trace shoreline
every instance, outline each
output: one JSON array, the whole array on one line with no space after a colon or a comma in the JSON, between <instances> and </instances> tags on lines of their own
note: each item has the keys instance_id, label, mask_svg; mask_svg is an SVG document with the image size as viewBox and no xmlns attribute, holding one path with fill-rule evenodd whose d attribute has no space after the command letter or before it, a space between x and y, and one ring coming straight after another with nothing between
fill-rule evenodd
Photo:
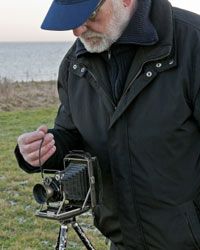
<instances>
[{"instance_id":1,"label":"shoreline","mask_svg":"<svg viewBox=\"0 0 200 250\"><path fill-rule=\"evenodd\" d=\"M0 111L14 111L19 110L32 109L42 107L47 108L45 107L58 106L59 104L59 100L57 92L57 85L56 81L51 80L53 81L41 81L19 82L6 82L0 83Z\"/></svg>"}]
</instances>

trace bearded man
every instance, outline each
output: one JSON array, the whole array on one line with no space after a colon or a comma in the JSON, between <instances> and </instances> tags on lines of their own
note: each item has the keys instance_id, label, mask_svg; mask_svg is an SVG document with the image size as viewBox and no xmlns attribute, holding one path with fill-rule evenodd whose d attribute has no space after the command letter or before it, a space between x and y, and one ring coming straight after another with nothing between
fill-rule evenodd
<instances>
[{"instance_id":1,"label":"bearded man","mask_svg":"<svg viewBox=\"0 0 200 250\"><path fill-rule=\"evenodd\" d=\"M18 162L22 169L30 173L39 172L39 150L41 139L44 139L41 151L41 161L45 169L63 168L63 158L69 150L82 149L98 157L102 172L103 186L102 202L95 208L95 225L112 243L111 249L124 250L194 250L200 249L199 195L200 189L200 60L200 19L198 15L174 7L166 0L54 0L42 25L42 29L55 30L72 30L77 39L62 61L59 72L58 83L58 90L61 103L55 122L55 127L49 130L44 124L35 131L19 136L16 151Z\"/></svg>"}]
</instances>

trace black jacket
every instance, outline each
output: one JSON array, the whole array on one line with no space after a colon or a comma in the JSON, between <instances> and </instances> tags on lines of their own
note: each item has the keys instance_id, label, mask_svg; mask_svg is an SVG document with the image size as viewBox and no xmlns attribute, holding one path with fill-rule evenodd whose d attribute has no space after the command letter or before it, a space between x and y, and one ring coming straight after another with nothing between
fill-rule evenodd
<instances>
[{"instance_id":1,"label":"black jacket","mask_svg":"<svg viewBox=\"0 0 200 250\"><path fill-rule=\"evenodd\" d=\"M104 66L97 54L91 54L79 58L75 56L76 44L71 48L61 64L58 84L59 95L62 103L55 122L55 127L52 131L56 140L57 152L45 165L50 168L62 168L62 159L69 149L83 149L98 157L102 171L104 192L102 204L98 205L95 211L95 223L102 233L118 245L119 249L132 250L195 250L200 249L200 224L198 214L198 199L200 188L200 72L200 16L172 7L167 0L152 0L151 20L158 34L159 40L155 45L139 47L131 66L125 85L125 90L117 106L113 102L105 86L108 84ZM21 167L28 171L26 165L18 155Z\"/></svg>"}]
</instances>

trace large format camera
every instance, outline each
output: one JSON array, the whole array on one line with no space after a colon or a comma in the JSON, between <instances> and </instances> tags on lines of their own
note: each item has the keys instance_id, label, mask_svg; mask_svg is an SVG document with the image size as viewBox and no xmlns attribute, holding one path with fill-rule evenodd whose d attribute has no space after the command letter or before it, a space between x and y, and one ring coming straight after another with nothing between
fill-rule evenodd
<instances>
[{"instance_id":1,"label":"large format camera","mask_svg":"<svg viewBox=\"0 0 200 250\"><path fill-rule=\"evenodd\" d=\"M66 239L65 235L67 231L66 225L70 222L87 249L94 249L84 234L84 232L76 222L76 216L77 216L91 209L93 210L101 198L101 175L99 165L96 157L91 157L90 154L82 151L73 151L64 157L64 170L60 171L53 171L47 176L43 176L50 171L41 169L43 180L42 184L36 184L33 189L33 194L36 201L41 205L40 209L36 212L36 216L43 218L51 219L60 221L61 223L60 233L56 250L57 249L65 249L66 245Z\"/></svg>"}]
</instances>

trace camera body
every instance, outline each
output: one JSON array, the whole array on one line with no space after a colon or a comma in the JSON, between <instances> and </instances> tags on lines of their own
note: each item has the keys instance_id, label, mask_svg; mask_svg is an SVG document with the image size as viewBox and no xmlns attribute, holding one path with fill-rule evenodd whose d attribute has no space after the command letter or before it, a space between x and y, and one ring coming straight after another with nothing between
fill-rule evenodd
<instances>
[{"instance_id":1,"label":"camera body","mask_svg":"<svg viewBox=\"0 0 200 250\"><path fill-rule=\"evenodd\" d=\"M72 218L85 212L90 209L94 209L99 202L101 198L101 173L99 165L96 157L91 157L90 154L83 151L72 151L65 156L63 161L64 165L64 170L60 171L55 171L54 169L51 173L51 176L44 176L42 184L36 184L33 189L33 194L36 201L41 205L40 209L36 212L36 216L44 218L52 219L62 221ZM43 170L43 174L49 173L49 170Z\"/></svg>"}]
</instances>

